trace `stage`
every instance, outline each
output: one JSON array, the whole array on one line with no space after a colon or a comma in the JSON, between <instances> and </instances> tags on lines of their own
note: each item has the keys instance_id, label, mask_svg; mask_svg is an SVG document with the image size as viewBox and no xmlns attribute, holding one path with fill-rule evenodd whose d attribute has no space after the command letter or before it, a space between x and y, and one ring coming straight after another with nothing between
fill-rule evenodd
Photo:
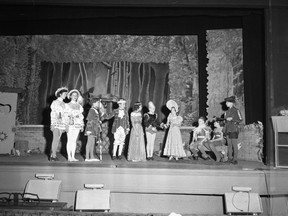
<instances>
[{"instance_id":1,"label":"stage","mask_svg":"<svg viewBox=\"0 0 288 216\"><path fill-rule=\"evenodd\" d=\"M201 169L232 170L247 170L264 169L268 168L261 162L240 160L238 165L234 165L227 163L223 162L216 162L212 160L208 160L206 161L200 158L196 161L197 160L185 159L180 159L177 161L174 159L169 161L167 157L154 156L154 160L147 161L143 162L131 162L126 160L124 157L123 160L112 160L110 154L103 154L103 160L96 162L84 162L85 158L81 154L76 154L76 159L80 160L77 162L69 162L62 154L58 153L57 156L60 161L49 161L47 155L41 153L27 154L29 153L18 156L14 156L6 154L0 154L0 161L1 165L30 166L34 166L63 167L95 167L118 168L136 168L159 169Z\"/></svg>"},{"instance_id":2,"label":"stage","mask_svg":"<svg viewBox=\"0 0 288 216\"><path fill-rule=\"evenodd\" d=\"M130 162L125 159L121 160L111 160L110 154L103 154L103 160L98 162L85 162L81 155L75 155L79 162L69 162L62 155L58 154L59 161L55 162L48 161L46 154L35 154L37 153L20 156L0 155L0 169L1 173L0 182L0 192L23 192L28 181L35 178L35 173L53 173L56 180L62 180L59 202L66 202L69 209L73 209L75 202L75 194L77 190L84 189L84 183L99 183L104 184L104 188L111 190L111 208L110 212L131 213L142 213L146 214L151 213L164 213L176 212L182 214L216 214L220 215L225 213L224 197L224 193L232 191L232 186L251 187L253 193L259 193L261 198L264 212L268 215L272 211L281 214L286 212L286 205L288 190L288 185L287 181L288 173L285 169L274 169L266 166L260 162L244 161L239 161L239 165L233 165L225 163L217 163L213 161L205 161L200 159L197 161L185 159L175 160L170 161L166 158L156 156L154 161L138 162Z\"/></svg>"}]
</instances>

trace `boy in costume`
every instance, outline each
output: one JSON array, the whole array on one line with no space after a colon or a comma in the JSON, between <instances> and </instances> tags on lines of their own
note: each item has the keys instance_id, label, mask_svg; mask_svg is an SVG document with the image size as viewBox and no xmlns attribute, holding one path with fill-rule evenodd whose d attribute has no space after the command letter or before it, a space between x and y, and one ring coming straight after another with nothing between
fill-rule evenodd
<instances>
[{"instance_id":1,"label":"boy in costume","mask_svg":"<svg viewBox=\"0 0 288 216\"><path fill-rule=\"evenodd\" d=\"M234 105L236 101L235 96L230 96L232 97L225 98L226 105L229 109L224 113L224 117L226 121L225 125L223 129L223 133L226 135L228 147L228 162L229 162L233 164L238 164L238 147L239 123L243 120L242 116L240 112Z\"/></svg>"}]
</instances>

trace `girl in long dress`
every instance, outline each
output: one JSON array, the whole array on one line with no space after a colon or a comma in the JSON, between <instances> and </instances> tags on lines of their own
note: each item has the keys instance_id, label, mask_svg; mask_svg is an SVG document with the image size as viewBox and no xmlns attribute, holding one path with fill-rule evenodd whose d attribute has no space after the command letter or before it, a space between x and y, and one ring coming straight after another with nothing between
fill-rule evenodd
<instances>
[{"instance_id":1,"label":"girl in long dress","mask_svg":"<svg viewBox=\"0 0 288 216\"><path fill-rule=\"evenodd\" d=\"M142 109L142 105L140 102L136 102L134 106L134 110L131 114L131 119L132 127L131 131L130 136L128 151L128 160L135 162L140 161L146 161L146 154L145 147L144 134L142 124L142 112L141 114Z\"/></svg>"},{"instance_id":2,"label":"girl in long dress","mask_svg":"<svg viewBox=\"0 0 288 216\"><path fill-rule=\"evenodd\" d=\"M67 148L68 161L79 161L75 157L76 146L77 140L80 130L81 130L82 133L84 127L84 123L83 118L84 120L83 112L84 110L80 103L81 103L82 98L80 92L76 89L72 89L68 94L68 99L72 98L71 99L71 101L65 106L67 106L67 110L69 121L69 123L67 129L68 130L67 135L67 143L66 150Z\"/></svg>"},{"instance_id":3,"label":"girl in long dress","mask_svg":"<svg viewBox=\"0 0 288 216\"><path fill-rule=\"evenodd\" d=\"M177 161L180 158L186 157L186 154L184 150L180 129L181 124L183 120L183 118L182 117L177 115L178 110L178 106L176 102L172 100L169 100L166 105L171 111L171 112L168 117L166 126L164 127L170 127L168 133L167 137L163 154L164 155L169 157L169 160L172 160L174 157Z\"/></svg>"}]
</instances>

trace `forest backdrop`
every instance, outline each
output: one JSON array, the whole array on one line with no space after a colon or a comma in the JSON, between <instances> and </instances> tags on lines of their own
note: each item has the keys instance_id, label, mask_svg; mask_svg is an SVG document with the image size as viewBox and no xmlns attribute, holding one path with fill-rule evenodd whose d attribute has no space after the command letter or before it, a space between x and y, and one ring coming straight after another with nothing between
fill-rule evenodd
<instances>
[{"instance_id":1,"label":"forest backdrop","mask_svg":"<svg viewBox=\"0 0 288 216\"><path fill-rule=\"evenodd\" d=\"M86 96L90 93L95 95L102 94L110 94L120 97L124 97L127 101L128 108L132 106L134 102L141 101L145 106L151 99L156 105L156 110L161 121L167 114L165 104L168 99L174 99L180 105L180 114L184 119L184 126L191 126L199 116L198 63L198 55L197 36L140 36L118 35L31 35L29 36L6 36L0 37L0 86L24 89L19 96L17 116L19 121L23 124L49 124L49 106L54 97L55 90L61 86L66 86L70 89L77 88ZM241 107L244 108L244 101L242 45L242 30L219 30L212 32L207 32L207 48L209 63L207 69L208 76L207 87L207 103L208 115L218 115L222 112L220 104L224 97L235 93L240 102ZM223 77L229 77L230 82L223 83Z\"/></svg>"}]
</instances>

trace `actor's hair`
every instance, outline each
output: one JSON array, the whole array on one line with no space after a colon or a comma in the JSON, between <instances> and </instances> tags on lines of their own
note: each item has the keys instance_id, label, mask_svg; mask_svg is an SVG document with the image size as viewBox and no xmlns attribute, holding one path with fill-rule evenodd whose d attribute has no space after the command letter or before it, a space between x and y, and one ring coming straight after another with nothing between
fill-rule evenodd
<instances>
[{"instance_id":1,"label":"actor's hair","mask_svg":"<svg viewBox=\"0 0 288 216\"><path fill-rule=\"evenodd\" d=\"M133 109L134 111L138 110L140 106L142 106L141 102L136 102L134 105Z\"/></svg>"},{"instance_id":2,"label":"actor's hair","mask_svg":"<svg viewBox=\"0 0 288 216\"><path fill-rule=\"evenodd\" d=\"M69 91L67 89L63 89L59 91L58 91L56 95L56 97L60 97L62 93L67 92Z\"/></svg>"}]
</instances>

